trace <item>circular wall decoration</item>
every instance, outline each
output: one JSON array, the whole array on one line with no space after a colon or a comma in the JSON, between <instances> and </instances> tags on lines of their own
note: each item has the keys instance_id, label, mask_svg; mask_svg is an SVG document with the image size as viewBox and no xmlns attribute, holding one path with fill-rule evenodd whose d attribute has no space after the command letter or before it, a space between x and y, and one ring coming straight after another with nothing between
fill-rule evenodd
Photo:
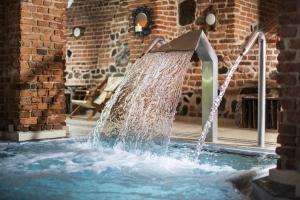
<instances>
[{"instance_id":1,"label":"circular wall decoration","mask_svg":"<svg viewBox=\"0 0 300 200\"><path fill-rule=\"evenodd\" d=\"M196 24L202 27L206 31L216 31L216 29L218 21L218 13L216 9L212 5L210 6L204 10L202 16L201 16L196 20Z\"/></svg>"},{"instance_id":2,"label":"circular wall decoration","mask_svg":"<svg viewBox=\"0 0 300 200\"><path fill-rule=\"evenodd\" d=\"M146 36L150 34L154 23L152 19L152 9L149 8L145 6L141 6L134 10L132 14L133 22L135 33L137 35L142 37Z\"/></svg>"},{"instance_id":3,"label":"circular wall decoration","mask_svg":"<svg viewBox=\"0 0 300 200\"><path fill-rule=\"evenodd\" d=\"M81 33L81 29L77 27L75 28L74 29L73 33L75 37L80 37Z\"/></svg>"},{"instance_id":4,"label":"circular wall decoration","mask_svg":"<svg viewBox=\"0 0 300 200\"><path fill-rule=\"evenodd\" d=\"M204 12L205 20L206 29L210 31L216 31L217 15L217 13L213 6L209 6Z\"/></svg>"},{"instance_id":5,"label":"circular wall decoration","mask_svg":"<svg viewBox=\"0 0 300 200\"><path fill-rule=\"evenodd\" d=\"M205 20L207 24L207 25L212 26L216 23L216 17L213 13L209 13L206 17L206 20Z\"/></svg>"},{"instance_id":6,"label":"circular wall decoration","mask_svg":"<svg viewBox=\"0 0 300 200\"><path fill-rule=\"evenodd\" d=\"M84 28L80 27L75 27L73 30L73 35L75 38L79 38L83 35L84 31Z\"/></svg>"}]
</instances>

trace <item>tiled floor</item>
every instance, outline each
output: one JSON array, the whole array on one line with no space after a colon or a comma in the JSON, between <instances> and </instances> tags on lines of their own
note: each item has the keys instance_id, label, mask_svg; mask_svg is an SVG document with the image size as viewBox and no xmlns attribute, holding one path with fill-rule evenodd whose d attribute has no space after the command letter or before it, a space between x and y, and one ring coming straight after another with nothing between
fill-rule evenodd
<instances>
[{"instance_id":1,"label":"tiled floor","mask_svg":"<svg viewBox=\"0 0 300 200\"><path fill-rule=\"evenodd\" d=\"M218 131L218 144L222 144L226 145L244 147L257 147L257 139L258 135L255 129L241 129L236 127L231 123L221 122ZM172 138L176 139L187 140L191 142L197 142L201 132L201 120L193 118L176 118L173 126L172 133ZM83 116L72 119L67 119L67 125L69 126L70 136L86 135L92 130L96 123L96 118L91 121L87 121ZM267 130L265 138L266 138L265 149L274 150L276 146L277 132L272 130L273 131Z\"/></svg>"},{"instance_id":2,"label":"tiled floor","mask_svg":"<svg viewBox=\"0 0 300 200\"><path fill-rule=\"evenodd\" d=\"M255 129L242 129L234 127L222 126L218 128L218 141L217 143L236 146L247 147L257 147L257 139L258 135ZM187 140L194 142L198 142L197 141L201 133L201 128L200 120L189 120L177 119L173 125L172 134L172 138ZM266 140L265 147L267 149L275 149L276 146L277 132L272 130L273 131L267 130L265 136Z\"/></svg>"}]
</instances>

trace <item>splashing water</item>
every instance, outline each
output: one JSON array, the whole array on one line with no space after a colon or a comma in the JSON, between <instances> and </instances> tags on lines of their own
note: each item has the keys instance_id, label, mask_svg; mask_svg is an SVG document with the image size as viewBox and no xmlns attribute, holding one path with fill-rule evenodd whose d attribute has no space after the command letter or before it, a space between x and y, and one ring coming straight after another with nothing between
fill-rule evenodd
<instances>
[{"instance_id":1,"label":"splashing water","mask_svg":"<svg viewBox=\"0 0 300 200\"><path fill-rule=\"evenodd\" d=\"M202 150L204 143L205 145L205 140L212 123L214 119L214 117L216 113L228 86L231 80L234 73L237 69L240 62L241 62L243 58L243 54L241 54L236 60L229 72L225 80L220 89L220 92L216 99L215 98L209 115L208 119L203 128L199 139L197 147L198 153Z\"/></svg>"},{"instance_id":2,"label":"splashing water","mask_svg":"<svg viewBox=\"0 0 300 200\"><path fill-rule=\"evenodd\" d=\"M99 145L100 141L104 142L110 146L117 146L129 151L132 150L146 150L157 151L156 147L166 147L169 142L170 138L171 129L182 88L184 79L187 69L190 65L190 59L193 52L176 52L164 53L160 52L158 53L150 53L139 59L135 63L128 71L122 82L111 99L107 104L99 119L95 128L90 135L89 141L94 145Z\"/></svg>"}]
</instances>

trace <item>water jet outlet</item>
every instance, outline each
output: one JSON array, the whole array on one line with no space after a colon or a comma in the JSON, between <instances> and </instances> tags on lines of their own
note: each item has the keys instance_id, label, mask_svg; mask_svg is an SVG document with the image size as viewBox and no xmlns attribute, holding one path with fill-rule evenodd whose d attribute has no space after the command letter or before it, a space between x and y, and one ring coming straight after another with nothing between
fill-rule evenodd
<instances>
[{"instance_id":1,"label":"water jet outlet","mask_svg":"<svg viewBox=\"0 0 300 200\"><path fill-rule=\"evenodd\" d=\"M155 50L150 52L162 52L185 51L193 51L194 53L190 61L197 61L202 60L202 129L208 119L214 100L218 94L218 59L216 54L205 34L203 31L198 30L196 31L191 31L177 38ZM214 120L206 138L206 141L211 142L216 142L218 137L217 130L218 122L217 113L215 113Z\"/></svg>"}]
</instances>

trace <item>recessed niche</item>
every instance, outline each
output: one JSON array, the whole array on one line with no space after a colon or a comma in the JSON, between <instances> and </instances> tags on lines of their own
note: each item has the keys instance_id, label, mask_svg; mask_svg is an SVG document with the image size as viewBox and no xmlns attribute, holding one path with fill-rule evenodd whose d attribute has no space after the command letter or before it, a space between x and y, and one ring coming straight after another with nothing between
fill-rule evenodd
<instances>
[{"instance_id":1,"label":"recessed niche","mask_svg":"<svg viewBox=\"0 0 300 200\"><path fill-rule=\"evenodd\" d=\"M73 53L69 48L67 51L67 57L70 58L71 58Z\"/></svg>"},{"instance_id":2,"label":"recessed niche","mask_svg":"<svg viewBox=\"0 0 300 200\"><path fill-rule=\"evenodd\" d=\"M196 4L195 0L185 0L179 4L179 23L182 27L183 26L193 23L195 19L196 5Z\"/></svg>"}]
</instances>

